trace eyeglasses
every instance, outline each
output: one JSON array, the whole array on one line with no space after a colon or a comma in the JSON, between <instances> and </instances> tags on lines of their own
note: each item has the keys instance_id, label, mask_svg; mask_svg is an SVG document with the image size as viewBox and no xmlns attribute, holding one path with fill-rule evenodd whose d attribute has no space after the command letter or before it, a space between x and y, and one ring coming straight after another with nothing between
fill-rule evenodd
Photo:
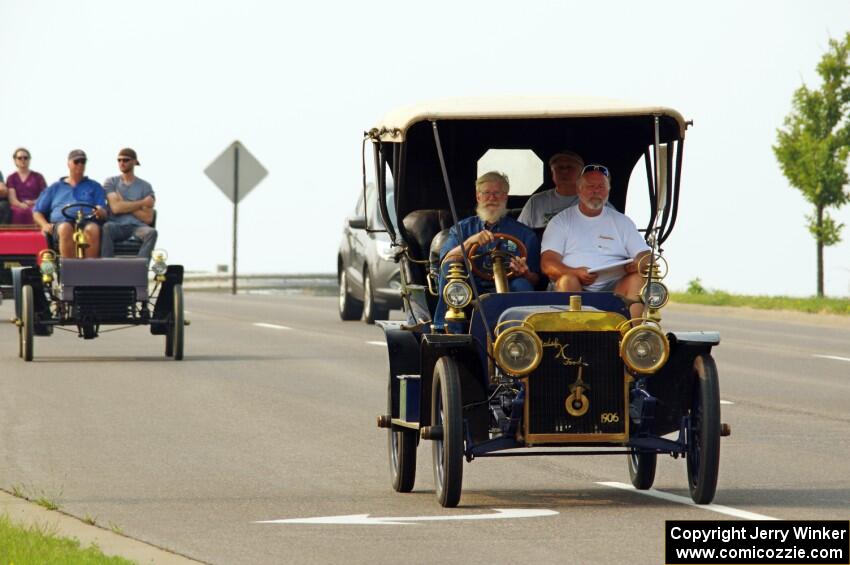
<instances>
[{"instance_id":1,"label":"eyeglasses","mask_svg":"<svg viewBox=\"0 0 850 565\"><path fill-rule=\"evenodd\" d=\"M14 158L17 160L19 160L26 161L30 159L30 157L26 155L19 155Z\"/></svg>"},{"instance_id":2,"label":"eyeglasses","mask_svg":"<svg viewBox=\"0 0 850 565\"><path fill-rule=\"evenodd\" d=\"M598 172L602 173L605 177L609 177L610 175L609 169L605 166L598 164L591 164L584 167L581 172L581 177L588 172Z\"/></svg>"},{"instance_id":3,"label":"eyeglasses","mask_svg":"<svg viewBox=\"0 0 850 565\"><path fill-rule=\"evenodd\" d=\"M492 192L478 191L478 194L483 198L495 199L499 199L508 194L502 191L496 192Z\"/></svg>"},{"instance_id":4,"label":"eyeglasses","mask_svg":"<svg viewBox=\"0 0 850 565\"><path fill-rule=\"evenodd\" d=\"M121 163L128 162L129 162L133 159L120 157L116 160Z\"/></svg>"},{"instance_id":5,"label":"eyeglasses","mask_svg":"<svg viewBox=\"0 0 850 565\"><path fill-rule=\"evenodd\" d=\"M86 158L77 158L79 159L75 159L72 161L74 165L86 164L87 160Z\"/></svg>"}]
</instances>

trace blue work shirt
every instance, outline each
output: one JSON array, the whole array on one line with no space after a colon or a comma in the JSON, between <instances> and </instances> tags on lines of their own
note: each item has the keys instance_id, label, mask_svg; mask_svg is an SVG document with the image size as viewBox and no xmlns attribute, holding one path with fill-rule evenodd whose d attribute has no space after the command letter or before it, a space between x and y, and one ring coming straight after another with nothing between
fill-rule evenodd
<instances>
[{"instance_id":1,"label":"blue work shirt","mask_svg":"<svg viewBox=\"0 0 850 565\"><path fill-rule=\"evenodd\" d=\"M50 223L58 223L70 221L62 213L62 207L72 203L85 203L105 208L107 204L104 190L100 184L85 176L76 186L71 186L67 181L67 177L63 177L43 191L39 197L33 209L47 217ZM75 215L78 209L76 207L68 210L69 214ZM83 208L83 214L88 214L91 210Z\"/></svg>"},{"instance_id":2,"label":"blue work shirt","mask_svg":"<svg viewBox=\"0 0 850 565\"><path fill-rule=\"evenodd\" d=\"M532 229L506 215L495 224L489 226L489 231L513 236L523 242L528 252L527 263L530 270L536 273L540 273L540 243L535 233ZM449 234L440 251L440 263L450 251L471 236L480 232L487 227L477 215L463 219L450 229ZM440 270L438 298L433 321L434 329L442 331L445 326L445 318L446 306L443 299L443 290L446 284L447 265L443 264ZM530 282L524 278L516 278L509 281L510 291L533 291L534 289ZM512 241L498 241L486 244L478 252L487 251L493 248L498 242L506 250L516 254L516 246ZM491 292L494 287L493 281L483 281L475 277L477 286L480 292Z\"/></svg>"},{"instance_id":3,"label":"blue work shirt","mask_svg":"<svg viewBox=\"0 0 850 565\"><path fill-rule=\"evenodd\" d=\"M523 242L528 252L527 263L529 269L536 273L540 273L540 243L534 231L528 227L509 216L505 216L496 223L488 228L492 233L501 233L513 236ZM459 221L457 225L451 228L449 234L440 251L440 257L441 263L449 251L473 235L483 231L486 227L484 221L477 216L472 216ZM516 251L511 248L516 246L511 242L502 241L504 248L510 251ZM481 251L491 250L495 243L490 243L483 245Z\"/></svg>"}]
</instances>

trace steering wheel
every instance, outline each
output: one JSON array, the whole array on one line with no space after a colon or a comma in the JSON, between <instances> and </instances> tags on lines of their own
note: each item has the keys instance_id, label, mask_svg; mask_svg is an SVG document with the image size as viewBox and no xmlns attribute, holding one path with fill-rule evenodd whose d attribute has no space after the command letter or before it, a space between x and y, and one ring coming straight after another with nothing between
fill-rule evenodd
<instances>
[{"instance_id":1,"label":"steering wheel","mask_svg":"<svg viewBox=\"0 0 850 565\"><path fill-rule=\"evenodd\" d=\"M493 233L495 240L490 244L495 244L491 250L479 254L475 253L482 247L478 243L474 243L466 250L474 274L481 279L490 281L494 279L493 268L493 260L501 257L508 280L519 275L509 266L510 259L514 257L527 258L528 254L527 248L521 240L511 235L502 233ZM481 265L475 260L483 257L485 259Z\"/></svg>"},{"instance_id":2,"label":"steering wheel","mask_svg":"<svg viewBox=\"0 0 850 565\"><path fill-rule=\"evenodd\" d=\"M84 215L81 219L86 221L95 220L97 207L89 203L77 202L65 205L61 210L62 215L69 220L75 222L77 221L77 217L76 213L71 213L69 209L76 208L83 208L91 210L88 214Z\"/></svg>"}]
</instances>

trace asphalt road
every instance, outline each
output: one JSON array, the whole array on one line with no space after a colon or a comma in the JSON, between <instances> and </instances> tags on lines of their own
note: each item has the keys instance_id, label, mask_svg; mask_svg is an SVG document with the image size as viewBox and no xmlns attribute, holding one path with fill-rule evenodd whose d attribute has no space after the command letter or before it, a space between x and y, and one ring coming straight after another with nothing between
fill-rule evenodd
<instances>
[{"instance_id":1,"label":"asphalt road","mask_svg":"<svg viewBox=\"0 0 850 565\"><path fill-rule=\"evenodd\" d=\"M850 320L670 306L664 314L667 328L721 330L722 344L714 351L720 372L723 420L732 426L732 436L723 440L717 506L700 508L599 483L629 483L625 456L479 459L465 466L461 506L443 510L434 499L429 444L421 444L415 492L401 495L391 490L386 459L386 432L375 428L375 417L385 409L387 358L381 330L361 323L340 323L332 297L187 293L187 359L180 363L163 358L164 340L140 328L106 334L88 343L67 332L35 340L35 362L26 365L18 357L14 325L0 325L2 376L0 400L0 486L54 499L65 512L119 528L127 535L211 563L506 563L663 563L665 519L730 519L738 511L782 519L850 519ZM361 514L377 517L439 517L393 525L255 523L259 521ZM656 490L688 498L684 461L660 457ZM494 514L496 509L553 511L543 516L492 520L442 519ZM2 320L11 317L11 302L0 305Z\"/></svg>"}]
</instances>

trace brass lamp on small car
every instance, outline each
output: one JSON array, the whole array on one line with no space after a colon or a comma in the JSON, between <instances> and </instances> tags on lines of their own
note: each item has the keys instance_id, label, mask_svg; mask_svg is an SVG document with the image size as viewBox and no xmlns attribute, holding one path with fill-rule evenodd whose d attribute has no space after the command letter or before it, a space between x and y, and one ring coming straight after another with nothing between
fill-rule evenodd
<instances>
[{"instance_id":1,"label":"brass lamp on small car","mask_svg":"<svg viewBox=\"0 0 850 565\"><path fill-rule=\"evenodd\" d=\"M161 282L165 281L165 274L167 270L167 266L166 261L168 256L166 250L155 250L152 255L153 259L153 263L150 268L154 272L156 281Z\"/></svg>"},{"instance_id":2,"label":"brass lamp on small car","mask_svg":"<svg viewBox=\"0 0 850 565\"><path fill-rule=\"evenodd\" d=\"M40 270L42 274L42 279L45 284L51 283L56 272L56 253L50 249L44 249L39 254L39 260Z\"/></svg>"}]
</instances>

